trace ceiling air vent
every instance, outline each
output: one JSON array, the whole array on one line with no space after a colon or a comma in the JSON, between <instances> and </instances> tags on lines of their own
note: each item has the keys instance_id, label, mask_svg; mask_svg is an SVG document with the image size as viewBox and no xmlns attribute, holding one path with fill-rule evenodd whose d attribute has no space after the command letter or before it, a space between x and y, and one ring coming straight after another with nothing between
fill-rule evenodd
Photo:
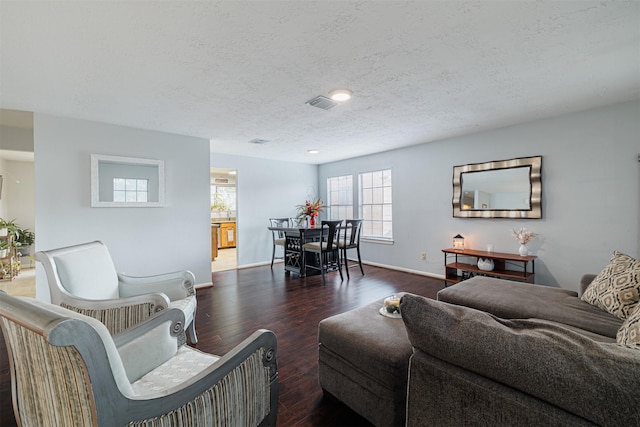
<instances>
[{"instance_id":1,"label":"ceiling air vent","mask_svg":"<svg viewBox=\"0 0 640 427\"><path fill-rule=\"evenodd\" d=\"M326 110L328 110L338 105L338 103L333 101L329 98L322 96L318 96L306 102L306 104L319 108Z\"/></svg>"},{"instance_id":2,"label":"ceiling air vent","mask_svg":"<svg viewBox=\"0 0 640 427\"><path fill-rule=\"evenodd\" d=\"M257 139L250 140L249 143L257 144L260 145L265 144L269 142L269 140L267 140L256 138Z\"/></svg>"}]
</instances>

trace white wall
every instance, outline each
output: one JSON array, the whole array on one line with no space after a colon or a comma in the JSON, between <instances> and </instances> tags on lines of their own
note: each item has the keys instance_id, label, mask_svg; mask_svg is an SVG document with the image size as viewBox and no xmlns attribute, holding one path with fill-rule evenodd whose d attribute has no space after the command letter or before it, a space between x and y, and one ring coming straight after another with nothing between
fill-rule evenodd
<instances>
[{"instance_id":1,"label":"white wall","mask_svg":"<svg viewBox=\"0 0 640 427\"><path fill-rule=\"evenodd\" d=\"M465 247L483 249L491 242L497 252L517 252L518 244L511 234L512 228L524 226L541 235L529 246L539 258L536 262L536 282L577 290L580 276L587 272L596 273L607 264L613 250L619 250L637 258L640 244L640 162L640 102L635 101L510 127L323 165L319 169L320 194L326 198L326 177L353 174L357 178L358 172L392 168L394 245L362 243L362 258L371 262L434 274L444 274L442 249L451 247L453 236L460 232L466 238ZM543 155L543 220L481 219L452 218L452 172L455 165L530 156ZM427 251L427 262L419 260L422 251Z\"/></svg>"},{"instance_id":2,"label":"white wall","mask_svg":"<svg viewBox=\"0 0 640 427\"><path fill-rule=\"evenodd\" d=\"M7 162L4 158L0 158L0 173L3 177L3 181L0 195L0 218L8 218L7 211L8 204L8 200L6 194L7 189L7 185L3 182L8 179L7 172Z\"/></svg>"},{"instance_id":3,"label":"white wall","mask_svg":"<svg viewBox=\"0 0 640 427\"><path fill-rule=\"evenodd\" d=\"M238 263L240 267L270 262L272 237L266 229L269 217L294 217L296 209L314 190L326 201L326 177L389 168L393 170L394 200L394 245L363 243L362 248L365 261L433 274L444 274L442 248L451 246L451 237L459 232L466 237L468 247L483 249L490 242L496 251L516 252L518 246L510 230L523 225L542 235L531 247L539 258L536 264L537 282L576 290L580 274L599 271L616 249L637 257L640 243L640 163L636 160L640 150L640 102L631 102L496 130L318 166L212 153L206 140L86 121L36 114L34 118L37 251L101 238L108 244L119 270L132 274L147 274L183 268L194 270L198 284L210 282L210 223L209 166L238 169ZM543 220L452 219L452 166L463 164L534 155L543 155ZM162 159L166 162L167 208L90 208L90 153ZM49 298L39 271L37 287L38 298ZM423 250L429 255L426 262L419 260Z\"/></svg>"},{"instance_id":4,"label":"white wall","mask_svg":"<svg viewBox=\"0 0 640 427\"><path fill-rule=\"evenodd\" d=\"M272 247L272 237L267 228L271 217L292 217L296 215L296 205L303 204L310 192L317 193L318 166L314 165L266 160L248 157L211 153L211 167L237 169L237 250L239 267L263 264L271 261Z\"/></svg>"},{"instance_id":5,"label":"white wall","mask_svg":"<svg viewBox=\"0 0 640 427\"><path fill-rule=\"evenodd\" d=\"M11 220L15 219L17 224L23 229L29 229L35 232L35 219L34 176L34 163L29 161L4 161L5 168L0 170L0 174L4 175L4 179L2 195L2 202L6 202L6 208L4 216L0 217Z\"/></svg>"},{"instance_id":6,"label":"white wall","mask_svg":"<svg viewBox=\"0 0 640 427\"><path fill-rule=\"evenodd\" d=\"M4 180L0 202L0 218L9 219L17 219L17 223L23 228L33 229L34 225L33 166L32 162L15 161L4 159L0 157L0 173ZM33 152L33 130L0 125L0 149L5 150L29 152Z\"/></svg>"},{"instance_id":7,"label":"white wall","mask_svg":"<svg viewBox=\"0 0 640 427\"><path fill-rule=\"evenodd\" d=\"M103 240L108 247L118 270L133 275L146 275L189 268L196 275L196 284L211 283L210 255L209 178L209 140L81 120L71 119L35 113L34 118L36 221L35 227L37 231L36 250L43 250L95 240ZM90 157L91 153L130 157L165 160L166 206L162 208L90 208ZM36 288L36 298L48 300L49 296L43 272L38 266Z\"/></svg>"}]
</instances>

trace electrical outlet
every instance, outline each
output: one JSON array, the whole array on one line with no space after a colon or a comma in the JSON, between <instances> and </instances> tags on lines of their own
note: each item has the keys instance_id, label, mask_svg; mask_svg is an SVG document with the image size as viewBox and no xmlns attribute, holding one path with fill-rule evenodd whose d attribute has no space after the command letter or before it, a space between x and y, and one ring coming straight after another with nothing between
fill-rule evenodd
<instances>
[{"instance_id":1,"label":"electrical outlet","mask_svg":"<svg viewBox=\"0 0 640 427\"><path fill-rule=\"evenodd\" d=\"M421 255L421 259L426 261L427 259L427 254L426 252L422 252Z\"/></svg>"}]
</instances>

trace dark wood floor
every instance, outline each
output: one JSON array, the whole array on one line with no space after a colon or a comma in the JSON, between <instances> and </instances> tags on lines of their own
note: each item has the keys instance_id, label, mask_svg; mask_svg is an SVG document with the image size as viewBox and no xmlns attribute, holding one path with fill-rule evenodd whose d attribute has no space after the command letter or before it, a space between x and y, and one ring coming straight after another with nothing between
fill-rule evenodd
<instances>
[{"instance_id":1,"label":"dark wood floor","mask_svg":"<svg viewBox=\"0 0 640 427\"><path fill-rule=\"evenodd\" d=\"M326 286L321 285L320 275L301 279L294 275L285 275L282 264L276 264L272 271L269 266L213 273L214 288L198 289L198 307L196 325L199 341L197 349L220 355L228 351L258 328L270 329L276 334L278 341L279 395L278 426L370 426L368 422L328 395L324 396L318 384L317 371L317 324L322 319L381 299L395 292L406 291L433 298L443 286L442 281L422 276L369 266L365 266L365 275L361 276L357 268L350 270L351 280L341 282L338 273L328 273ZM0 338L0 426L14 426L15 422L12 411L7 357L4 340Z\"/></svg>"}]
</instances>

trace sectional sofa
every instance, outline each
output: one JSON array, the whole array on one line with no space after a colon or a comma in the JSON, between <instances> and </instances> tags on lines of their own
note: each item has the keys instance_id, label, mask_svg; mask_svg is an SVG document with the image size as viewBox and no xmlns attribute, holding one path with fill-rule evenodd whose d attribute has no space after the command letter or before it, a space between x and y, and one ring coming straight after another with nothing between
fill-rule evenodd
<instances>
[{"instance_id":1,"label":"sectional sofa","mask_svg":"<svg viewBox=\"0 0 640 427\"><path fill-rule=\"evenodd\" d=\"M411 294L402 294L400 310L403 319L390 319L380 315L382 300L326 319L319 324L319 379L323 390L337 398L377 426L451 426L480 425L505 426L640 425L640 262L617 252L599 275L587 275L582 278L580 292L540 285L534 285L481 276L477 276L438 291L438 301Z\"/></svg>"},{"instance_id":2,"label":"sectional sofa","mask_svg":"<svg viewBox=\"0 0 640 427\"><path fill-rule=\"evenodd\" d=\"M407 426L468 425L517 426L556 425L640 425L640 348L621 344L619 340L625 320L581 298L574 291L537 285L528 285L485 277L476 277L439 291L438 302L407 293L401 300L401 312L413 350L409 365L407 403ZM585 290L595 276L583 277L582 285Z\"/></svg>"}]
</instances>

